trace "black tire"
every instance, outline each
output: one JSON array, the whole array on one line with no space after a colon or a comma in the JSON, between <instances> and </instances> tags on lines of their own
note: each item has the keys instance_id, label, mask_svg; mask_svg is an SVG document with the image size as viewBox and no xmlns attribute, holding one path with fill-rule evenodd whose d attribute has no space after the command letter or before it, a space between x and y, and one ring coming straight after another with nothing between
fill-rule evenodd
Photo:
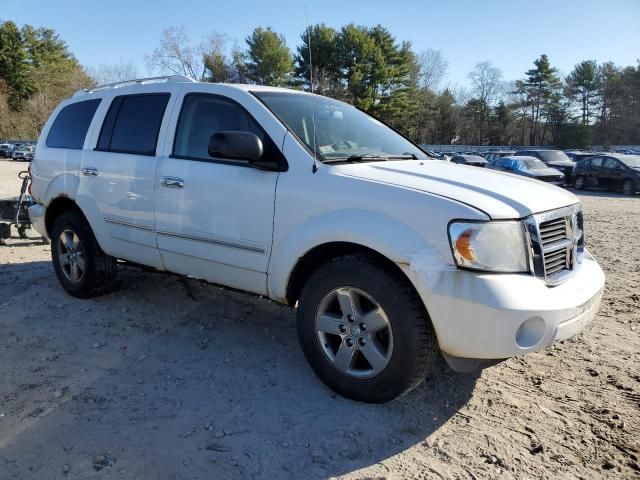
<instances>
[{"instance_id":1,"label":"black tire","mask_svg":"<svg viewBox=\"0 0 640 480\"><path fill-rule=\"evenodd\" d=\"M636 191L636 187L634 181L629 179L628 179L623 182L622 190L623 194L631 196L635 195Z\"/></svg>"},{"instance_id":2,"label":"black tire","mask_svg":"<svg viewBox=\"0 0 640 480\"><path fill-rule=\"evenodd\" d=\"M26 230L27 230L26 227L19 227L18 230L18 234L20 239L26 239L28 238Z\"/></svg>"},{"instance_id":3,"label":"black tire","mask_svg":"<svg viewBox=\"0 0 640 480\"><path fill-rule=\"evenodd\" d=\"M317 375L327 386L347 398L370 403L384 403L409 392L425 379L435 362L439 352L435 333L425 307L410 283L401 273L381 264L373 256L356 254L336 258L318 268L310 277L304 286L299 299L297 317L299 339L306 358ZM371 296L385 312L393 333L393 348L387 365L380 373L370 378L358 378L337 369L324 352L316 331L316 315L322 301L331 291L345 286L357 289Z\"/></svg>"},{"instance_id":4,"label":"black tire","mask_svg":"<svg viewBox=\"0 0 640 480\"><path fill-rule=\"evenodd\" d=\"M578 176L575 181L574 184L574 186L577 190L581 190L585 189L586 185L586 181L585 177L581 176Z\"/></svg>"},{"instance_id":5,"label":"black tire","mask_svg":"<svg viewBox=\"0 0 640 480\"><path fill-rule=\"evenodd\" d=\"M117 271L117 263L115 258L104 253L100 247L87 221L80 211L68 211L59 216L55 221L51 236L51 246L52 260L55 272L62 286L70 295L81 298L88 298L98 296L111 291L115 286ZM61 257L59 245L61 236L65 231L69 231L76 235L79 240L83 254L84 268L80 277L77 281L72 281L65 272L61 263L65 260Z\"/></svg>"}]
</instances>

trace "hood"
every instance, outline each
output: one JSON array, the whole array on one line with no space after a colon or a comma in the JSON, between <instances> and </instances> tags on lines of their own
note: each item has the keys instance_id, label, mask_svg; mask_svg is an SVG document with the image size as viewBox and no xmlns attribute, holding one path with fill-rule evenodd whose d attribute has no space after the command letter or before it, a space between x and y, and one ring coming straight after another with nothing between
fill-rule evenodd
<instances>
[{"instance_id":1,"label":"hood","mask_svg":"<svg viewBox=\"0 0 640 480\"><path fill-rule=\"evenodd\" d=\"M339 173L358 178L417 190L452 199L472 206L484 212L492 219L513 219L578 203L579 199L571 193L560 188L529 178L499 171L455 164L434 160L415 161L417 160L403 161L375 162L337 165L331 166Z\"/></svg>"},{"instance_id":2,"label":"hood","mask_svg":"<svg viewBox=\"0 0 640 480\"><path fill-rule=\"evenodd\" d=\"M560 171L554 168L547 168L543 169L527 170L526 173L533 177L537 177L558 176L564 176L564 174Z\"/></svg>"}]
</instances>

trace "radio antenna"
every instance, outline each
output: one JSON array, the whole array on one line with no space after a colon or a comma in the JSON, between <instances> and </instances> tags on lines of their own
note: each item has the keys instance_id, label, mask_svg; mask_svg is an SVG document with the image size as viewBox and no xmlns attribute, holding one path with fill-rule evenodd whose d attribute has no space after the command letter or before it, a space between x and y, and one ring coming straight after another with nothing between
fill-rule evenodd
<instances>
[{"instance_id":1,"label":"radio antenna","mask_svg":"<svg viewBox=\"0 0 640 480\"><path fill-rule=\"evenodd\" d=\"M312 173L316 173L318 169L317 158L316 124L315 105L313 77L313 73L311 36L311 27L310 27L308 11L307 7L305 6L307 21L307 35L309 59L309 73L310 89L312 96L311 100L312 106L312 126L313 148L313 160Z\"/></svg>"}]
</instances>

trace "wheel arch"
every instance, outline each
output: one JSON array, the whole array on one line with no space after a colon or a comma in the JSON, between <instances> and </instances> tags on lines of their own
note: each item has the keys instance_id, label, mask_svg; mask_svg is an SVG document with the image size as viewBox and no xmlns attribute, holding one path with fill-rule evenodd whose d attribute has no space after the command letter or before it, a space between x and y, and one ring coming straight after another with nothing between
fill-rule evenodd
<instances>
[{"instance_id":1,"label":"wheel arch","mask_svg":"<svg viewBox=\"0 0 640 480\"><path fill-rule=\"evenodd\" d=\"M84 214L80 208L74 200L66 196L61 195L53 199L46 208L45 217L45 226L47 234L50 236L55 222L62 214L68 211L77 211L84 216Z\"/></svg>"},{"instance_id":2,"label":"wheel arch","mask_svg":"<svg viewBox=\"0 0 640 480\"><path fill-rule=\"evenodd\" d=\"M411 283L401 268L389 258L375 250L364 245L356 243L339 241L320 244L311 249L298 259L288 278L286 290L286 300L289 305L293 306L298 299L304 285L313 272L321 266L335 258L347 255L360 254L365 254L371 257L391 270L394 271Z\"/></svg>"}]
</instances>

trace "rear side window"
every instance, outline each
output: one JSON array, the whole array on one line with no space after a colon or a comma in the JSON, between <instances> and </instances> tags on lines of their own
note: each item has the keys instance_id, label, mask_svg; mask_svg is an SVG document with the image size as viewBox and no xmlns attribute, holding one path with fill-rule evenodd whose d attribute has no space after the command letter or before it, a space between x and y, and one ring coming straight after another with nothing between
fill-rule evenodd
<instances>
[{"instance_id":1,"label":"rear side window","mask_svg":"<svg viewBox=\"0 0 640 480\"><path fill-rule=\"evenodd\" d=\"M170 94L160 93L162 94L146 94L115 97L105 118L97 145L97 150L154 156L156 152L156 147L159 131Z\"/></svg>"},{"instance_id":2,"label":"rear side window","mask_svg":"<svg viewBox=\"0 0 640 480\"><path fill-rule=\"evenodd\" d=\"M57 148L82 149L86 135L97 108L101 101L100 99L93 99L68 105L59 112L50 129L47 137L46 144L48 147Z\"/></svg>"},{"instance_id":3,"label":"rear side window","mask_svg":"<svg viewBox=\"0 0 640 480\"><path fill-rule=\"evenodd\" d=\"M600 167L602 166L603 158L601 157L595 157L597 158L592 158L590 161L590 166L593 167Z\"/></svg>"}]
</instances>

